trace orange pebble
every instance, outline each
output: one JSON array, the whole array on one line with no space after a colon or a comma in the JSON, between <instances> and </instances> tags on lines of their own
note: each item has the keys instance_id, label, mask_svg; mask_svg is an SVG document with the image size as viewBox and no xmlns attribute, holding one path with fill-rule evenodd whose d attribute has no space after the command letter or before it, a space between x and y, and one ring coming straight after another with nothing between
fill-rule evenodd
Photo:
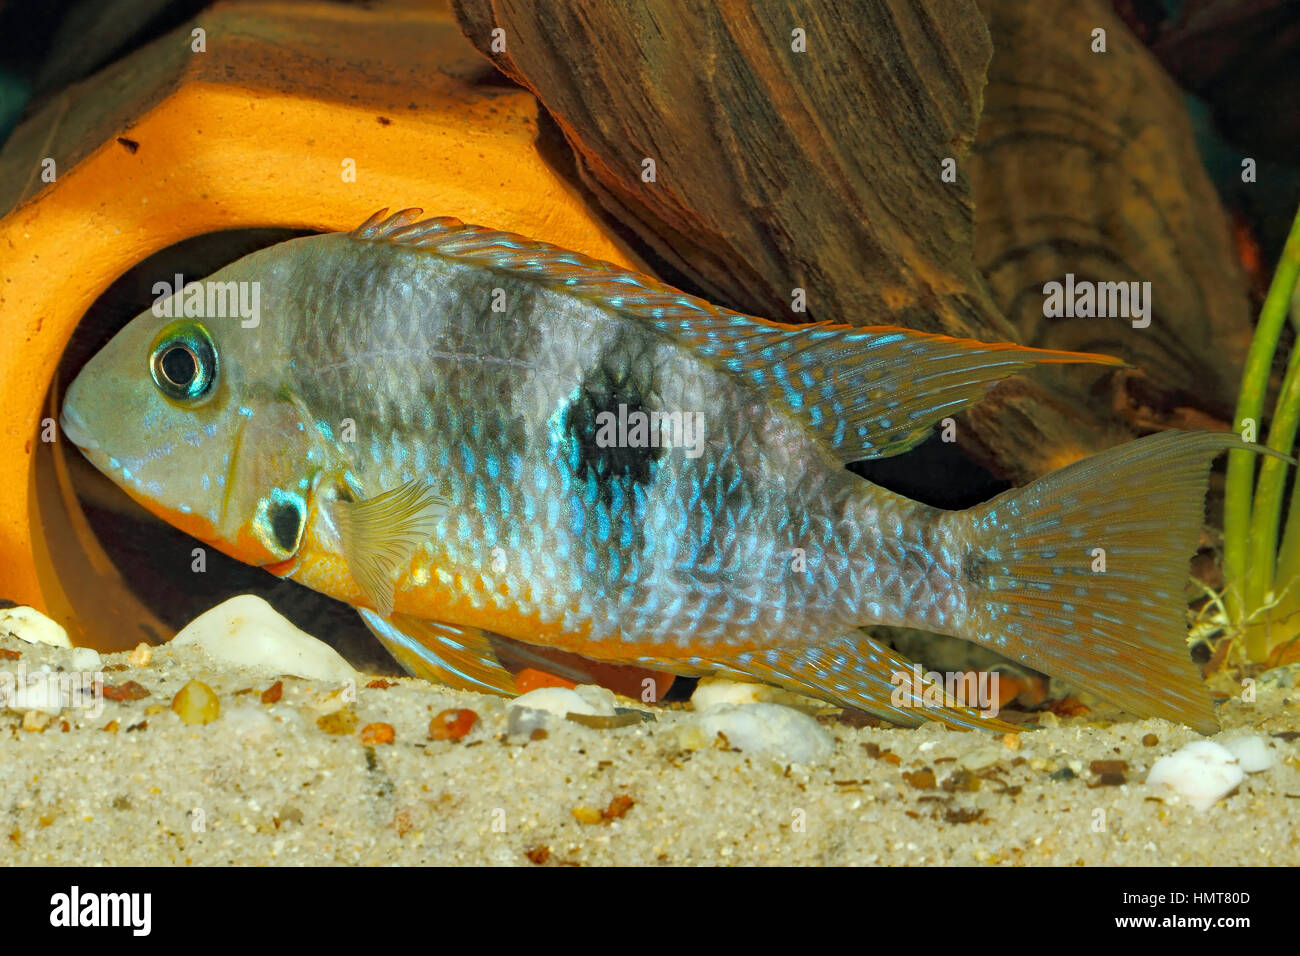
<instances>
[{"instance_id":1,"label":"orange pebble","mask_svg":"<svg viewBox=\"0 0 1300 956\"><path fill-rule=\"evenodd\" d=\"M551 687L557 687L571 689L575 687L575 683L558 676L531 667L522 669L515 676L515 684L521 694L540 688Z\"/></svg>"},{"instance_id":2,"label":"orange pebble","mask_svg":"<svg viewBox=\"0 0 1300 956\"><path fill-rule=\"evenodd\" d=\"M469 733L478 719L477 715L474 711L466 709L449 709L438 713L430 722L428 736L430 740L459 740Z\"/></svg>"},{"instance_id":3,"label":"orange pebble","mask_svg":"<svg viewBox=\"0 0 1300 956\"><path fill-rule=\"evenodd\" d=\"M395 737L395 731L391 724L380 722L367 724L360 732L362 742L369 745L391 744Z\"/></svg>"}]
</instances>

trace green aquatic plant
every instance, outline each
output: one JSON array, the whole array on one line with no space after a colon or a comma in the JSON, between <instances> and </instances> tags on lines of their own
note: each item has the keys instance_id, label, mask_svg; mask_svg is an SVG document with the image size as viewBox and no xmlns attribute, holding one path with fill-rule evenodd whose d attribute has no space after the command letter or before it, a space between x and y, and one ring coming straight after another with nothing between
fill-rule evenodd
<instances>
[{"instance_id":1,"label":"green aquatic plant","mask_svg":"<svg viewBox=\"0 0 1300 956\"><path fill-rule=\"evenodd\" d=\"M1300 477L1296 477L1283 530L1282 514L1288 463L1276 457L1261 458L1256 478L1256 455L1244 450L1229 454L1225 503L1223 568L1226 583L1225 602L1229 618L1240 637L1246 659L1265 663L1280 649L1300 638ZM1297 212L1264 302L1246 362L1235 415L1236 428L1248 439L1259 429L1272 369L1300 274L1300 216ZM1283 455L1292 456L1300 417L1300 342L1293 344L1264 444Z\"/></svg>"}]
</instances>

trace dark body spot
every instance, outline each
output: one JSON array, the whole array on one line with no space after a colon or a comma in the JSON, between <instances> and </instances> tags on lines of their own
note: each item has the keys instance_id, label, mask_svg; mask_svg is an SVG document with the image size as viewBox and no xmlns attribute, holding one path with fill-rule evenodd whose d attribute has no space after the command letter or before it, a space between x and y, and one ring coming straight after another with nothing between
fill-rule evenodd
<instances>
[{"instance_id":1,"label":"dark body spot","mask_svg":"<svg viewBox=\"0 0 1300 956\"><path fill-rule=\"evenodd\" d=\"M606 348L593 368L584 372L577 396L565 411L564 431L570 439L570 467L580 483L594 476L600 501L610 504L615 484L622 484L627 492L634 485L648 486L653 480L656 464L668 450L656 444L648 425L643 431L644 443L619 442L617 425L621 406L626 407L622 414L629 420L635 411L647 415L653 410L661 410L655 399L652 379L653 369L646 343L628 335L618 335ZM613 417L615 443L603 448L599 441L605 412Z\"/></svg>"}]
</instances>

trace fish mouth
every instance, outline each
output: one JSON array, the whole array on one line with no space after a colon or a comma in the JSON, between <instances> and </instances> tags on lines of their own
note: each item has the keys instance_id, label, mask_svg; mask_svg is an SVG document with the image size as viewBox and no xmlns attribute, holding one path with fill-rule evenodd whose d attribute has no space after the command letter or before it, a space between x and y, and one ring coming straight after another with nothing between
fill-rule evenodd
<instances>
[{"instance_id":1,"label":"fish mouth","mask_svg":"<svg viewBox=\"0 0 1300 956\"><path fill-rule=\"evenodd\" d=\"M99 443L89 435L85 422L73 408L65 405L60 414L59 421L60 428L69 439L80 448L87 450L94 450L99 448Z\"/></svg>"}]
</instances>

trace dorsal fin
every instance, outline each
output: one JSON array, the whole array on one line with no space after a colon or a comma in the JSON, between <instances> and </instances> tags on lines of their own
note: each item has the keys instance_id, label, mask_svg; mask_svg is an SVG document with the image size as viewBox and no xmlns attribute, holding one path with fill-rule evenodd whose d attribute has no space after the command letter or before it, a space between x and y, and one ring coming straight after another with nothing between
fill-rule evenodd
<instances>
[{"instance_id":1,"label":"dorsal fin","mask_svg":"<svg viewBox=\"0 0 1300 956\"><path fill-rule=\"evenodd\" d=\"M935 423L975 402L997 381L1038 364L1081 363L1123 366L1122 360L1098 354L1044 350L929 334L890 326L858 327L826 322L804 325L781 324L719 307L654 280L590 257L521 236L470 225L448 216L421 220L419 209L408 209L387 217L382 209L350 234L356 239L405 245L523 277L589 300L656 327L664 335L691 348L715 366L729 370L765 398L805 422L842 462L896 455L925 440Z\"/></svg>"}]
</instances>

